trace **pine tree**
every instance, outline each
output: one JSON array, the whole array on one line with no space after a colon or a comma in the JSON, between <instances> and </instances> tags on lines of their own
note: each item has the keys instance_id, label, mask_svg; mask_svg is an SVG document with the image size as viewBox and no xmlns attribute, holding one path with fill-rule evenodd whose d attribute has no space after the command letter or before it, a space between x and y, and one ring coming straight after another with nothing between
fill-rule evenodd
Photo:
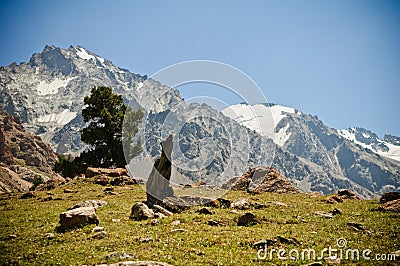
<instances>
[{"instance_id":1,"label":"pine tree","mask_svg":"<svg viewBox=\"0 0 400 266\"><path fill-rule=\"evenodd\" d=\"M79 160L88 166L101 167L124 167L126 163L123 148L123 127L124 117L127 112L127 117L126 121L129 121L124 128L129 129L129 133L124 132L125 137L124 142L127 158L132 158L141 152L140 139L135 145L131 145L132 138L138 132L138 125L143 117L143 112L140 110L130 110L123 102L122 96L113 93L111 88L102 86L94 87L91 91L91 95L84 98L85 107L82 111L82 115L87 126L81 132L81 140L90 145L92 149L81 154Z\"/></svg>"}]
</instances>

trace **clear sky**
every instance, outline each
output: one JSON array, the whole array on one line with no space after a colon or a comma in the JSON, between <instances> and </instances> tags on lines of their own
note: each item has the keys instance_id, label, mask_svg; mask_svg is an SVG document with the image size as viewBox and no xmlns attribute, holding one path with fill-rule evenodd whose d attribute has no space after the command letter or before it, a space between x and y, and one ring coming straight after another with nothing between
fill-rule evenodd
<instances>
[{"instance_id":1,"label":"clear sky","mask_svg":"<svg viewBox=\"0 0 400 266\"><path fill-rule=\"evenodd\" d=\"M0 1L0 65L8 65L14 62L27 62L33 53L41 51L46 43L66 48L70 45L80 45L97 54L112 61L115 65L126 68L135 73L150 75L159 70L172 64L193 59L206 59L224 62L238 68L250 76L262 89L269 102L294 107L306 113L316 115L329 126L340 129L360 125L381 135L388 133L400 136L400 1L337 0L333 1L302 0L290 1L92 1L87 0L73 1Z\"/></svg>"}]
</instances>

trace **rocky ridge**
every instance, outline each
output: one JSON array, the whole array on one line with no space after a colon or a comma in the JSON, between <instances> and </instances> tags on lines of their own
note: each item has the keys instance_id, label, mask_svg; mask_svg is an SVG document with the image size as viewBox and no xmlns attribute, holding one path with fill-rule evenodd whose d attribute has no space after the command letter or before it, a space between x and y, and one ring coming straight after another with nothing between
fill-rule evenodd
<instances>
[{"instance_id":1,"label":"rocky ridge","mask_svg":"<svg viewBox=\"0 0 400 266\"><path fill-rule=\"evenodd\" d=\"M6 112L0 111L0 192L22 191L26 191L36 182L44 182L55 179L62 180L63 178L52 171L52 168L57 159L56 155L49 145L44 143L38 136L33 135L25 130L19 117L9 115Z\"/></svg>"}]
</instances>

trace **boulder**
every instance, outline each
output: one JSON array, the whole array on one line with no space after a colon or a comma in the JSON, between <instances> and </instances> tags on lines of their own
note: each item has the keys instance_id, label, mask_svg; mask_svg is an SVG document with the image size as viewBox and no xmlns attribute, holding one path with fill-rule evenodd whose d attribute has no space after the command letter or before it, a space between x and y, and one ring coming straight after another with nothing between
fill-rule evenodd
<instances>
[{"instance_id":1,"label":"boulder","mask_svg":"<svg viewBox=\"0 0 400 266\"><path fill-rule=\"evenodd\" d=\"M239 177L233 177L223 184L222 189L242 190L251 193L270 192L277 193L299 193L299 190L293 185L280 173L271 167L266 167L262 166L260 167L256 167L251 169L241 176Z\"/></svg>"},{"instance_id":2,"label":"boulder","mask_svg":"<svg viewBox=\"0 0 400 266\"><path fill-rule=\"evenodd\" d=\"M99 224L99 220L93 207L82 207L74 209L61 213L60 216L60 225L57 229L61 232L65 232L67 230L73 229L75 228L82 227L88 224L94 224L98 225Z\"/></svg>"},{"instance_id":3,"label":"boulder","mask_svg":"<svg viewBox=\"0 0 400 266\"><path fill-rule=\"evenodd\" d=\"M132 206L130 218L138 221L150 219L154 217L154 213L152 209L149 208L146 204L138 202L139 203L136 203Z\"/></svg>"},{"instance_id":4,"label":"boulder","mask_svg":"<svg viewBox=\"0 0 400 266\"><path fill-rule=\"evenodd\" d=\"M88 167L86 173L86 177L89 178L99 175L106 175L111 177L130 176L125 168L116 168L112 169L106 168L100 168Z\"/></svg>"}]
</instances>

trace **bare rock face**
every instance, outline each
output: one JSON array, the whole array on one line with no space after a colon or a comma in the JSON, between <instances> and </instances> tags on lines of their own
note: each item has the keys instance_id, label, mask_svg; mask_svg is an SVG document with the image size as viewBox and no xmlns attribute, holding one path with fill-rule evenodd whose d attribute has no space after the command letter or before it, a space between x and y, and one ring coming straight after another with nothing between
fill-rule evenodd
<instances>
[{"instance_id":1,"label":"bare rock face","mask_svg":"<svg viewBox=\"0 0 400 266\"><path fill-rule=\"evenodd\" d=\"M226 189L230 188L233 190L245 190L249 192L259 193L260 192L288 193L299 193L299 190L293 185L281 174L277 171L272 168L268 167L256 167L251 169L240 177L234 177L228 180L222 187Z\"/></svg>"},{"instance_id":2,"label":"bare rock face","mask_svg":"<svg viewBox=\"0 0 400 266\"><path fill-rule=\"evenodd\" d=\"M0 110L0 163L2 166L0 173L0 193L16 191L21 192L27 191L34 183L41 182L45 183L55 181L53 185L57 186L65 180L62 177L52 171L53 166L57 159L56 154L51 150L50 146L46 144L38 137L26 132L19 117L12 116Z\"/></svg>"},{"instance_id":3,"label":"bare rock face","mask_svg":"<svg viewBox=\"0 0 400 266\"><path fill-rule=\"evenodd\" d=\"M63 232L72 229L84 226L88 224L99 224L99 220L96 214L95 208L91 207L82 207L74 209L61 213L60 216L60 226L58 227L58 231Z\"/></svg>"},{"instance_id":4,"label":"bare rock face","mask_svg":"<svg viewBox=\"0 0 400 266\"><path fill-rule=\"evenodd\" d=\"M146 184L147 200L150 204L158 204L168 197L173 197L174 193L172 188L169 183L171 175L171 161L170 161L173 145L173 137L171 134L166 140L161 143L162 149L162 153L160 157L155 161L153 169L150 175Z\"/></svg>"},{"instance_id":5,"label":"bare rock face","mask_svg":"<svg viewBox=\"0 0 400 266\"><path fill-rule=\"evenodd\" d=\"M11 158L19 159L24 161L27 166L34 166L46 173L52 172L52 168L57 159L57 157L49 145L45 144L39 137L26 132L19 117L15 117L11 116L5 112L0 111L0 157L2 162L10 163Z\"/></svg>"}]
</instances>

